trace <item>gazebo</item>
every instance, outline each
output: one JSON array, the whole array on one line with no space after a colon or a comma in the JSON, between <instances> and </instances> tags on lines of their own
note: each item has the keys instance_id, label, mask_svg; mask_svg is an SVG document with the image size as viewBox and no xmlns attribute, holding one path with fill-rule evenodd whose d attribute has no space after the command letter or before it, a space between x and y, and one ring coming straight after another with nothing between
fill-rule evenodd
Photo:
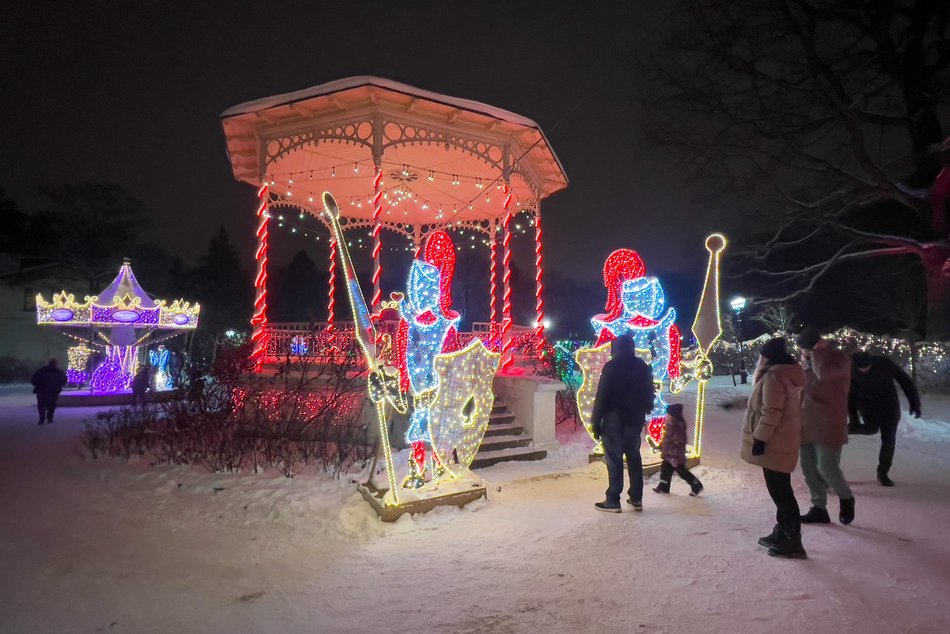
<instances>
[{"instance_id":1,"label":"gazebo","mask_svg":"<svg viewBox=\"0 0 950 634\"><path fill-rule=\"evenodd\" d=\"M537 354L545 341L541 200L568 186L564 170L538 124L522 116L481 103L437 94L378 77L357 76L242 104L226 110L221 117L233 172L236 178L258 188L257 267L252 341L258 366L283 354L296 354L313 349L303 342L316 331L346 337L350 330L336 320L336 243L330 241L327 322L310 326L272 323L268 320L267 293L270 224L283 207L311 214L328 226L320 195L330 190L340 204L343 231L368 231L372 241L372 293L369 307L377 316L382 308L382 230L401 235L417 250L435 230L464 231L481 234L490 251L485 289L490 321L475 324L463 337L483 339L490 348L502 352L502 370L510 369L517 354ZM514 216L529 213L534 227L535 281L535 321L530 324L515 324L512 317L511 260Z\"/></svg>"}]
</instances>

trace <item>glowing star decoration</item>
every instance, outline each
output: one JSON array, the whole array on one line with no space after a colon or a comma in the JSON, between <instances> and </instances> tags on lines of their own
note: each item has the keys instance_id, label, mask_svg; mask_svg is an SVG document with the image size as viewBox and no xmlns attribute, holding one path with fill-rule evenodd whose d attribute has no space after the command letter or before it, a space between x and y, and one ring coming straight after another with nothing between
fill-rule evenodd
<instances>
[{"instance_id":1,"label":"glowing star decoration","mask_svg":"<svg viewBox=\"0 0 950 634\"><path fill-rule=\"evenodd\" d=\"M430 407L429 418L429 429L433 449L446 473L454 477L460 477L469 467L474 459L486 432L494 400L492 382L499 364L500 354L488 350L480 339L475 339L460 351L439 355L434 362L434 370L439 379L437 395Z\"/></svg>"}]
</instances>

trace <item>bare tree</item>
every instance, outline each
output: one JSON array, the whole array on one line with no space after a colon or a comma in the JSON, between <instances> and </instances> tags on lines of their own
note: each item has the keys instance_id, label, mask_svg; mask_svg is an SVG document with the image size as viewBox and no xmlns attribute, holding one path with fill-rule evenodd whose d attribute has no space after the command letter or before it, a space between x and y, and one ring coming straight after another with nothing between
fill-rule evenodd
<instances>
[{"instance_id":1,"label":"bare tree","mask_svg":"<svg viewBox=\"0 0 950 634\"><path fill-rule=\"evenodd\" d=\"M796 324L796 317L786 302L778 302L767 305L761 312L751 318L752 320L762 324L770 334L778 332L789 333L793 330Z\"/></svg>"},{"instance_id":2,"label":"bare tree","mask_svg":"<svg viewBox=\"0 0 950 634\"><path fill-rule=\"evenodd\" d=\"M926 277L928 308L927 330L930 337L950 336L950 282L940 271L950 254L943 206L931 206L929 189L941 167L935 148L944 140L950 101L950 3L939 0L698 0L680 4L659 34L646 66L647 128L661 144L673 149L703 176L714 201L736 212L744 228L757 235L745 252L745 267L765 288L768 301L788 301L814 289L816 283L839 263L872 258L904 256L918 259Z\"/></svg>"}]
</instances>

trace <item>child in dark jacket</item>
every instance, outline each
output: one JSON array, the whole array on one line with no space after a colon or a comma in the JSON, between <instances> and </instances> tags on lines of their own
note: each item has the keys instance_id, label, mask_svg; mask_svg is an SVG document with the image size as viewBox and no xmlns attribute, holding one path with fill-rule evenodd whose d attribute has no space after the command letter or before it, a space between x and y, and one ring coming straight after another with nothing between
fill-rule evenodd
<instances>
[{"instance_id":1,"label":"child in dark jacket","mask_svg":"<svg viewBox=\"0 0 950 634\"><path fill-rule=\"evenodd\" d=\"M660 482L654 489L655 493L669 494L672 477L674 471L691 486L690 496L698 496L703 490L703 484L686 468L686 445L687 439L686 422L684 417L682 404L671 404L666 409L665 432L661 445L661 449L663 460L660 473Z\"/></svg>"}]
</instances>

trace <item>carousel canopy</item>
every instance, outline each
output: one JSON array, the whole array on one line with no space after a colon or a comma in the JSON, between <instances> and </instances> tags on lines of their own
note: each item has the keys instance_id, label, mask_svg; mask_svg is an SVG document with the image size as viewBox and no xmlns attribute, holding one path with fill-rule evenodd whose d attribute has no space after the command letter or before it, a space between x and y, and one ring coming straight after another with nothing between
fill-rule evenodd
<instances>
[{"instance_id":1,"label":"carousel canopy","mask_svg":"<svg viewBox=\"0 0 950 634\"><path fill-rule=\"evenodd\" d=\"M379 166L382 185L385 227L399 231L408 225L430 229L462 222L471 223L504 216L502 187L508 180L513 198L511 211L534 209L539 200L567 187L567 175L537 123L519 115L478 102L441 95L377 77L359 76L233 106L221 115L234 177L256 186L267 184L276 202L320 213L322 192L329 189L340 203L342 214L358 226L373 219L374 180Z\"/></svg>"},{"instance_id":2,"label":"carousel canopy","mask_svg":"<svg viewBox=\"0 0 950 634\"><path fill-rule=\"evenodd\" d=\"M77 301L74 295L64 291L54 295L49 303L39 293L36 298L37 323L43 325L112 327L121 325L157 329L193 329L197 326L200 309L198 304L193 305L180 299L169 304L164 300L153 300L136 281L129 259L125 259L117 276L109 286L96 296L86 296L82 302Z\"/></svg>"}]
</instances>

